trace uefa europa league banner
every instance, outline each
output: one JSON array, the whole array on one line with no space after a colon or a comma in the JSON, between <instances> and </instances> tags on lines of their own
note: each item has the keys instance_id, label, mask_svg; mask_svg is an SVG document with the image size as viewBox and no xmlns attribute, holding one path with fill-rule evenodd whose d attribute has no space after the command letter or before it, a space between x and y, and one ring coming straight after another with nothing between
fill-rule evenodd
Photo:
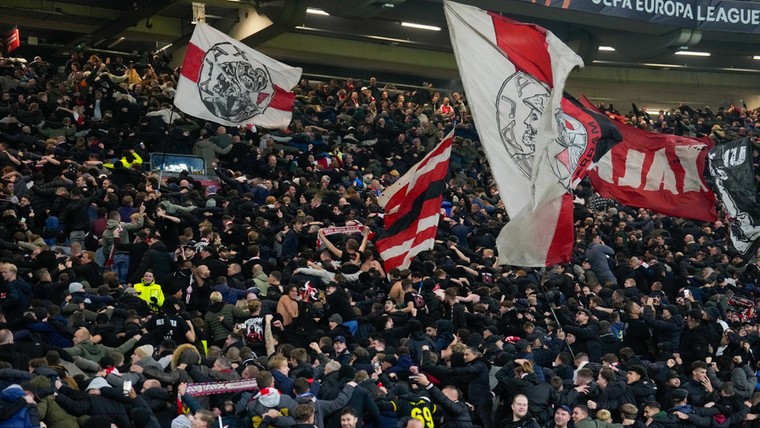
<instances>
[{"instance_id":1,"label":"uefa europa league banner","mask_svg":"<svg viewBox=\"0 0 760 428\"><path fill-rule=\"evenodd\" d=\"M529 2L554 7L600 14L605 15L708 31L722 31L752 33L760 33L760 2L746 1L711 0L522 0Z\"/></svg>"}]
</instances>

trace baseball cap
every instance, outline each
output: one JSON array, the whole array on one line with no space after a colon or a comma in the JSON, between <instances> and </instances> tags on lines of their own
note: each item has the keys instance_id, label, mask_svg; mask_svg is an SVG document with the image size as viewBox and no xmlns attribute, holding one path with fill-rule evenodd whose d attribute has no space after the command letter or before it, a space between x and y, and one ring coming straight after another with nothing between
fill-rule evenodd
<instances>
[{"instance_id":1,"label":"baseball cap","mask_svg":"<svg viewBox=\"0 0 760 428\"><path fill-rule=\"evenodd\" d=\"M333 342L341 342L345 344L346 342L347 344L346 339L344 336L339 336L341 335L337 336L333 339Z\"/></svg>"}]
</instances>

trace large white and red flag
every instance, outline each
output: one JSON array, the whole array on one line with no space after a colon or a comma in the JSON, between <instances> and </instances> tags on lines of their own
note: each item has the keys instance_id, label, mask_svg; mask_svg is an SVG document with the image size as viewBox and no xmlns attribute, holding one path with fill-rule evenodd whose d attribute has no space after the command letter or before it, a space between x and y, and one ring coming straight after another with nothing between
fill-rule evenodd
<instances>
[{"instance_id":1,"label":"large white and red flag","mask_svg":"<svg viewBox=\"0 0 760 428\"><path fill-rule=\"evenodd\" d=\"M582 66L583 62L574 52L550 32L536 25L518 22L491 12L445 0L444 5L452 43L463 83L481 141L510 220L496 240L500 263L523 266L546 266L569 260L573 245L572 196L570 191L584 177L592 163L594 147L600 130L591 116L568 115L562 108L573 109L573 104L562 101L565 82L573 68Z\"/></svg>"},{"instance_id":2,"label":"large white and red flag","mask_svg":"<svg viewBox=\"0 0 760 428\"><path fill-rule=\"evenodd\" d=\"M184 113L228 126L255 125L272 129L286 128L291 120L294 95L291 89L296 86L303 70L279 62L260 53L204 23L198 23L190 40L178 83L174 104Z\"/></svg>"},{"instance_id":3,"label":"large white and red flag","mask_svg":"<svg viewBox=\"0 0 760 428\"><path fill-rule=\"evenodd\" d=\"M386 189L378 199L380 206L384 208L384 234L376 243L386 271L396 268L402 269L408 268L413 258L421 252L431 250L434 245L441 210L443 193L449 165L454 129L428 155L415 165L397 181Z\"/></svg>"},{"instance_id":4,"label":"large white and red flag","mask_svg":"<svg viewBox=\"0 0 760 428\"><path fill-rule=\"evenodd\" d=\"M650 132L603 118L618 129L622 141L612 146L608 151L598 154L598 158L589 174L593 187L602 197L614 199L625 205L650 209L663 214L712 222L716 220L715 196L706 183L704 177L704 169L708 154L712 144L708 138L700 139ZM594 106L585 98L581 101L586 108L595 110Z\"/></svg>"}]
</instances>

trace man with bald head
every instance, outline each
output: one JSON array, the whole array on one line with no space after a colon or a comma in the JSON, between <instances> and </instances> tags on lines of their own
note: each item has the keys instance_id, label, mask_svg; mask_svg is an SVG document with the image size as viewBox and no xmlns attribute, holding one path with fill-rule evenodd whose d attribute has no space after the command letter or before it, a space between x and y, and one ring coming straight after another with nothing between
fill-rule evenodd
<instances>
[{"instance_id":1,"label":"man with bald head","mask_svg":"<svg viewBox=\"0 0 760 428\"><path fill-rule=\"evenodd\" d=\"M135 345L140 339L142 335L136 335L126 341L118 347L113 348L91 342L91 335L87 329L82 327L75 332L73 340L74 346L63 350L73 358L80 357L97 363L102 358L109 355L113 352L118 352L122 354L126 354L133 349Z\"/></svg>"}]
</instances>

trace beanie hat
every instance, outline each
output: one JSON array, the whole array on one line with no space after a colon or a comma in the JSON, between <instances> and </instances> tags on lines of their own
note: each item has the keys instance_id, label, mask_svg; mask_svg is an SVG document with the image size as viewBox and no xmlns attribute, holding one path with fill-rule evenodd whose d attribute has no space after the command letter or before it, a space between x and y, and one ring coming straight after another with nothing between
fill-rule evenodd
<instances>
[{"instance_id":1,"label":"beanie hat","mask_svg":"<svg viewBox=\"0 0 760 428\"><path fill-rule=\"evenodd\" d=\"M68 290L69 294L74 294L72 293L80 292L84 290L84 286L79 282L73 282L69 285Z\"/></svg>"},{"instance_id":2,"label":"beanie hat","mask_svg":"<svg viewBox=\"0 0 760 428\"><path fill-rule=\"evenodd\" d=\"M180 415L175 418L171 423L171 428L191 428L191 422L188 418L188 417L184 415Z\"/></svg>"},{"instance_id":3,"label":"beanie hat","mask_svg":"<svg viewBox=\"0 0 760 428\"><path fill-rule=\"evenodd\" d=\"M340 368L338 373L338 377L342 379L353 379L355 375L355 371L356 371L353 366L347 365L345 365Z\"/></svg>"},{"instance_id":4,"label":"beanie hat","mask_svg":"<svg viewBox=\"0 0 760 428\"><path fill-rule=\"evenodd\" d=\"M104 387L108 387L110 386L106 380L102 377L96 377L91 380L86 389L88 391L92 389L97 389L99 390Z\"/></svg>"},{"instance_id":5,"label":"beanie hat","mask_svg":"<svg viewBox=\"0 0 760 428\"><path fill-rule=\"evenodd\" d=\"M343 322L342 316L340 314L334 313L336 314L331 315L328 320L330 322L334 322L338 324L342 324Z\"/></svg>"},{"instance_id":6,"label":"beanie hat","mask_svg":"<svg viewBox=\"0 0 760 428\"><path fill-rule=\"evenodd\" d=\"M151 344L146 344L135 349L134 353L141 359L148 357L152 357L154 353L154 348Z\"/></svg>"}]
</instances>

